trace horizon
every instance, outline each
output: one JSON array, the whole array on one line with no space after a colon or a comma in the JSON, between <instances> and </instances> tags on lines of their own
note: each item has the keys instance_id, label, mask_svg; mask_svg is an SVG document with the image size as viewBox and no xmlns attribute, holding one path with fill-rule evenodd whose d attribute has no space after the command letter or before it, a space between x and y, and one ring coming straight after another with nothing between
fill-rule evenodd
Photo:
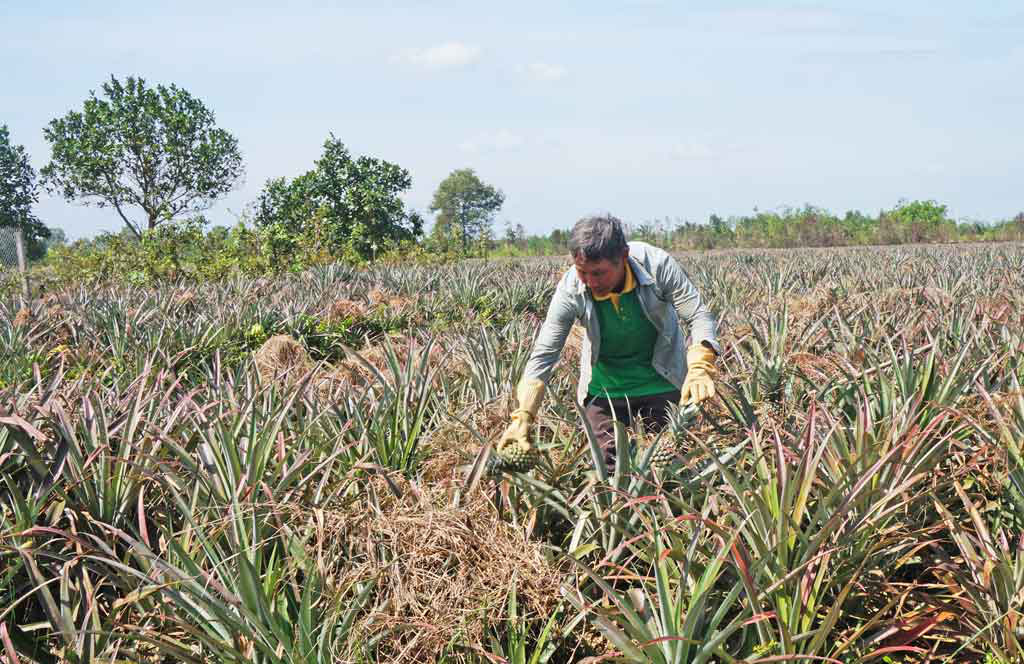
<instances>
[{"instance_id":1,"label":"horizon","mask_svg":"<svg viewBox=\"0 0 1024 664\"><path fill-rule=\"evenodd\" d=\"M1009 1L966 7L951 3L829 3L825 8L760 2L676 4L641 0L624 4L588 4L585 12L534 3L499 12L456 1L441 9L351 2L343 9L308 2L294 8L189 3L144 7L83 2L64 7L9 7L9 38L0 49L9 63L3 117L14 143L25 146L37 171L50 160L42 128L81 104L112 75L183 87L215 113L218 125L238 138L247 169L244 182L204 214L212 225L232 225L270 177L295 177L311 168L331 132L355 154L382 158L408 169L414 183L403 199L425 217L434 188L453 170L469 167L507 196L494 228L520 223L530 235L546 235L588 214L609 212L634 225L669 218L705 223L712 213L727 218L809 204L839 215L854 209L872 215L906 200L936 200L958 221L996 223L1021 213L1024 94L1017 79L1024 65L1024 10ZM73 240L124 227L111 209L86 208L43 193L35 214Z\"/></svg>"}]
</instances>

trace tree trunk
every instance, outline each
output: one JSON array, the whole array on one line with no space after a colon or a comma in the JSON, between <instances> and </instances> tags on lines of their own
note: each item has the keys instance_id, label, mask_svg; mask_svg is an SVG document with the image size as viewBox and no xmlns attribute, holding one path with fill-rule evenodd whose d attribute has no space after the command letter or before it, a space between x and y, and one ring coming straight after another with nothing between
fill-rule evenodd
<instances>
[{"instance_id":1,"label":"tree trunk","mask_svg":"<svg viewBox=\"0 0 1024 664\"><path fill-rule=\"evenodd\" d=\"M15 228L14 233L18 266L22 284L22 294L25 301L29 300L29 287L27 275L27 265L24 238L24 231L20 228Z\"/></svg>"}]
</instances>

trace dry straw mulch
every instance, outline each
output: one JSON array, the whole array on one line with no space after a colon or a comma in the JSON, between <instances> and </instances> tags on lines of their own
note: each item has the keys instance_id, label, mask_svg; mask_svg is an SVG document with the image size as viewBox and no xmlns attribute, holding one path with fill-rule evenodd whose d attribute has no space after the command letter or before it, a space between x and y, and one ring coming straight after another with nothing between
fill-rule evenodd
<instances>
[{"instance_id":1,"label":"dry straw mulch","mask_svg":"<svg viewBox=\"0 0 1024 664\"><path fill-rule=\"evenodd\" d=\"M329 322L337 322L349 319L359 319L365 317L369 312L369 308L364 302L343 298L332 303L328 308L326 317Z\"/></svg>"},{"instance_id":2,"label":"dry straw mulch","mask_svg":"<svg viewBox=\"0 0 1024 664\"><path fill-rule=\"evenodd\" d=\"M326 318L329 322L338 322L346 320L359 320L368 317L377 310L382 310L394 314L414 314L417 310L415 299L386 292L377 287L367 293L365 300L358 300L343 298L336 300L327 307Z\"/></svg>"},{"instance_id":3,"label":"dry straw mulch","mask_svg":"<svg viewBox=\"0 0 1024 664\"><path fill-rule=\"evenodd\" d=\"M363 388L378 382L375 371L390 377L389 352L385 345L379 343L357 351L359 358L351 357L333 365L318 365L312 360L303 344L288 335L275 335L267 340L253 355L258 374L264 383L293 386L308 375L315 394L320 399L329 400L340 390L348 390L354 387ZM443 368L447 375L464 370L465 362L463 358L454 357L442 346L435 344L430 348L428 356L424 357L427 349L414 338L394 338L389 343L398 363L404 368L411 357L413 366L420 367L425 360L429 370L435 371L434 380L440 379L439 372Z\"/></svg>"},{"instance_id":4,"label":"dry straw mulch","mask_svg":"<svg viewBox=\"0 0 1024 664\"><path fill-rule=\"evenodd\" d=\"M33 314L30 308L26 307L21 307L16 313L12 320L12 326L16 328L29 325L33 320Z\"/></svg>"},{"instance_id":5,"label":"dry straw mulch","mask_svg":"<svg viewBox=\"0 0 1024 664\"><path fill-rule=\"evenodd\" d=\"M503 622L509 590L515 585L521 614L531 620L549 615L558 597L565 570L559 569L546 558L539 543L527 538L523 531L500 519L493 505L481 492L465 497L461 505L455 506L439 486L413 484L393 478L403 492L398 497L381 477L369 478L367 488L378 499L360 509L321 512L317 518L322 536L318 558L336 561L341 568L337 578L375 580L375 600L355 624L354 644L382 635L377 654L378 661L411 662L432 662L458 645L453 661L478 661L479 648L486 649L487 631Z\"/></svg>"},{"instance_id":6,"label":"dry straw mulch","mask_svg":"<svg viewBox=\"0 0 1024 664\"><path fill-rule=\"evenodd\" d=\"M790 296L786 299L787 309L795 321L802 323L817 320L827 313L836 302L831 292L822 288L816 288L808 293Z\"/></svg>"},{"instance_id":7,"label":"dry straw mulch","mask_svg":"<svg viewBox=\"0 0 1024 664\"><path fill-rule=\"evenodd\" d=\"M368 298L371 303L377 306L385 306L396 311L403 311L415 307L415 300L411 298L387 292L379 288L373 288L368 294Z\"/></svg>"},{"instance_id":8,"label":"dry straw mulch","mask_svg":"<svg viewBox=\"0 0 1024 664\"><path fill-rule=\"evenodd\" d=\"M269 338L254 354L254 360L257 371L262 381L267 382L281 381L287 383L291 383L301 378L312 369L313 364L304 346L288 335L276 335Z\"/></svg>"},{"instance_id":9,"label":"dry straw mulch","mask_svg":"<svg viewBox=\"0 0 1024 664\"><path fill-rule=\"evenodd\" d=\"M514 398L510 393L500 398L457 414L459 417L449 417L434 431L430 433L425 444L430 446L431 454L422 462L421 475L424 481L444 489L451 495L462 483L468 470L467 463L476 457L482 445L489 441L495 441L508 424L508 415L513 408ZM475 429L476 435L467 428L467 424Z\"/></svg>"}]
</instances>

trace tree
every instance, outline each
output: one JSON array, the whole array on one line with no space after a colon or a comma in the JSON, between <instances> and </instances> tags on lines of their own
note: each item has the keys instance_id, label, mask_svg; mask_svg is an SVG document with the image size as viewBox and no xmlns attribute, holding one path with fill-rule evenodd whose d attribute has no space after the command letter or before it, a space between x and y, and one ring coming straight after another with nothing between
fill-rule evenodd
<instances>
[{"instance_id":1,"label":"tree","mask_svg":"<svg viewBox=\"0 0 1024 664\"><path fill-rule=\"evenodd\" d=\"M0 229L7 231L0 236L0 258L12 263L39 258L45 251L44 240L50 236L50 230L32 213L32 207L38 200L38 185L35 172L31 165L25 147L11 143L7 125L0 125ZM23 253L15 260L19 241Z\"/></svg>"},{"instance_id":2,"label":"tree","mask_svg":"<svg viewBox=\"0 0 1024 664\"><path fill-rule=\"evenodd\" d=\"M524 246L526 238L526 232L524 227L521 223L513 224L510 220L506 220L505 225L505 230L504 241L510 245L520 248Z\"/></svg>"},{"instance_id":3,"label":"tree","mask_svg":"<svg viewBox=\"0 0 1024 664\"><path fill-rule=\"evenodd\" d=\"M947 206L931 200L923 201L911 201L901 200L893 210L881 212L879 221L880 231L891 240L915 243L929 241L944 240L955 231L955 223L947 217Z\"/></svg>"},{"instance_id":4,"label":"tree","mask_svg":"<svg viewBox=\"0 0 1024 664\"><path fill-rule=\"evenodd\" d=\"M571 234L570 231L563 229L553 229L549 236L549 240L555 253L567 253Z\"/></svg>"},{"instance_id":5,"label":"tree","mask_svg":"<svg viewBox=\"0 0 1024 664\"><path fill-rule=\"evenodd\" d=\"M45 243L46 248L58 246L62 246L67 244L67 236L63 229L56 227L52 228L49 228L49 236Z\"/></svg>"},{"instance_id":6,"label":"tree","mask_svg":"<svg viewBox=\"0 0 1024 664\"><path fill-rule=\"evenodd\" d=\"M387 161L366 156L354 159L342 142L332 135L325 142L322 157L316 161L314 169L289 181L284 177L268 180L255 205L254 221L256 225L285 245L294 245L302 239L313 240L333 254L349 249L364 257L377 250L419 237L422 233L423 221L418 213L406 210L400 195L411 187L411 178L407 170Z\"/></svg>"},{"instance_id":7,"label":"tree","mask_svg":"<svg viewBox=\"0 0 1024 664\"><path fill-rule=\"evenodd\" d=\"M454 171L438 185L429 210L437 214L433 235L438 241L445 242L450 238L456 237L461 239L463 253L468 253L470 244L490 235L494 216L504 203L504 194L499 190L482 182L472 169L461 169Z\"/></svg>"},{"instance_id":8,"label":"tree","mask_svg":"<svg viewBox=\"0 0 1024 664\"><path fill-rule=\"evenodd\" d=\"M110 81L102 85L103 99L91 91L81 113L74 111L50 122L43 134L52 147L52 160L42 171L48 186L69 200L82 199L83 203L100 207L113 206L124 223L139 237L144 227L129 217L129 207L136 206L143 210L148 230L183 214L195 214L210 207L218 198L230 191L243 173L242 159L236 139L229 132L216 127L213 113L186 91L174 85L147 88L144 79L129 77L123 84L112 76Z\"/></svg>"},{"instance_id":9,"label":"tree","mask_svg":"<svg viewBox=\"0 0 1024 664\"><path fill-rule=\"evenodd\" d=\"M724 234L727 232L731 232L731 229L725 220L718 215L714 213L710 215L708 225L712 232L716 234Z\"/></svg>"},{"instance_id":10,"label":"tree","mask_svg":"<svg viewBox=\"0 0 1024 664\"><path fill-rule=\"evenodd\" d=\"M50 230L32 213L32 207L38 200L38 185L35 172L31 165L25 147L10 143L9 131L7 125L0 125L0 227L22 231L27 242L50 237Z\"/></svg>"}]
</instances>

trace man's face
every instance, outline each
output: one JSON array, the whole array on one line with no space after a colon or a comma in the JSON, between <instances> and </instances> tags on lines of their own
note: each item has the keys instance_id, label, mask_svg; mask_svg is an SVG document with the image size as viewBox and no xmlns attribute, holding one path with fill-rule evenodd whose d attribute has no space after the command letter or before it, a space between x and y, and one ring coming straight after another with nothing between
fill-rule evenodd
<instances>
[{"instance_id":1,"label":"man's face","mask_svg":"<svg viewBox=\"0 0 1024 664\"><path fill-rule=\"evenodd\" d=\"M622 285L625 275L625 263L628 253L615 260L604 259L592 260L587 260L581 255L574 257L574 263L579 277L595 296L602 297L607 295L618 287Z\"/></svg>"}]
</instances>

